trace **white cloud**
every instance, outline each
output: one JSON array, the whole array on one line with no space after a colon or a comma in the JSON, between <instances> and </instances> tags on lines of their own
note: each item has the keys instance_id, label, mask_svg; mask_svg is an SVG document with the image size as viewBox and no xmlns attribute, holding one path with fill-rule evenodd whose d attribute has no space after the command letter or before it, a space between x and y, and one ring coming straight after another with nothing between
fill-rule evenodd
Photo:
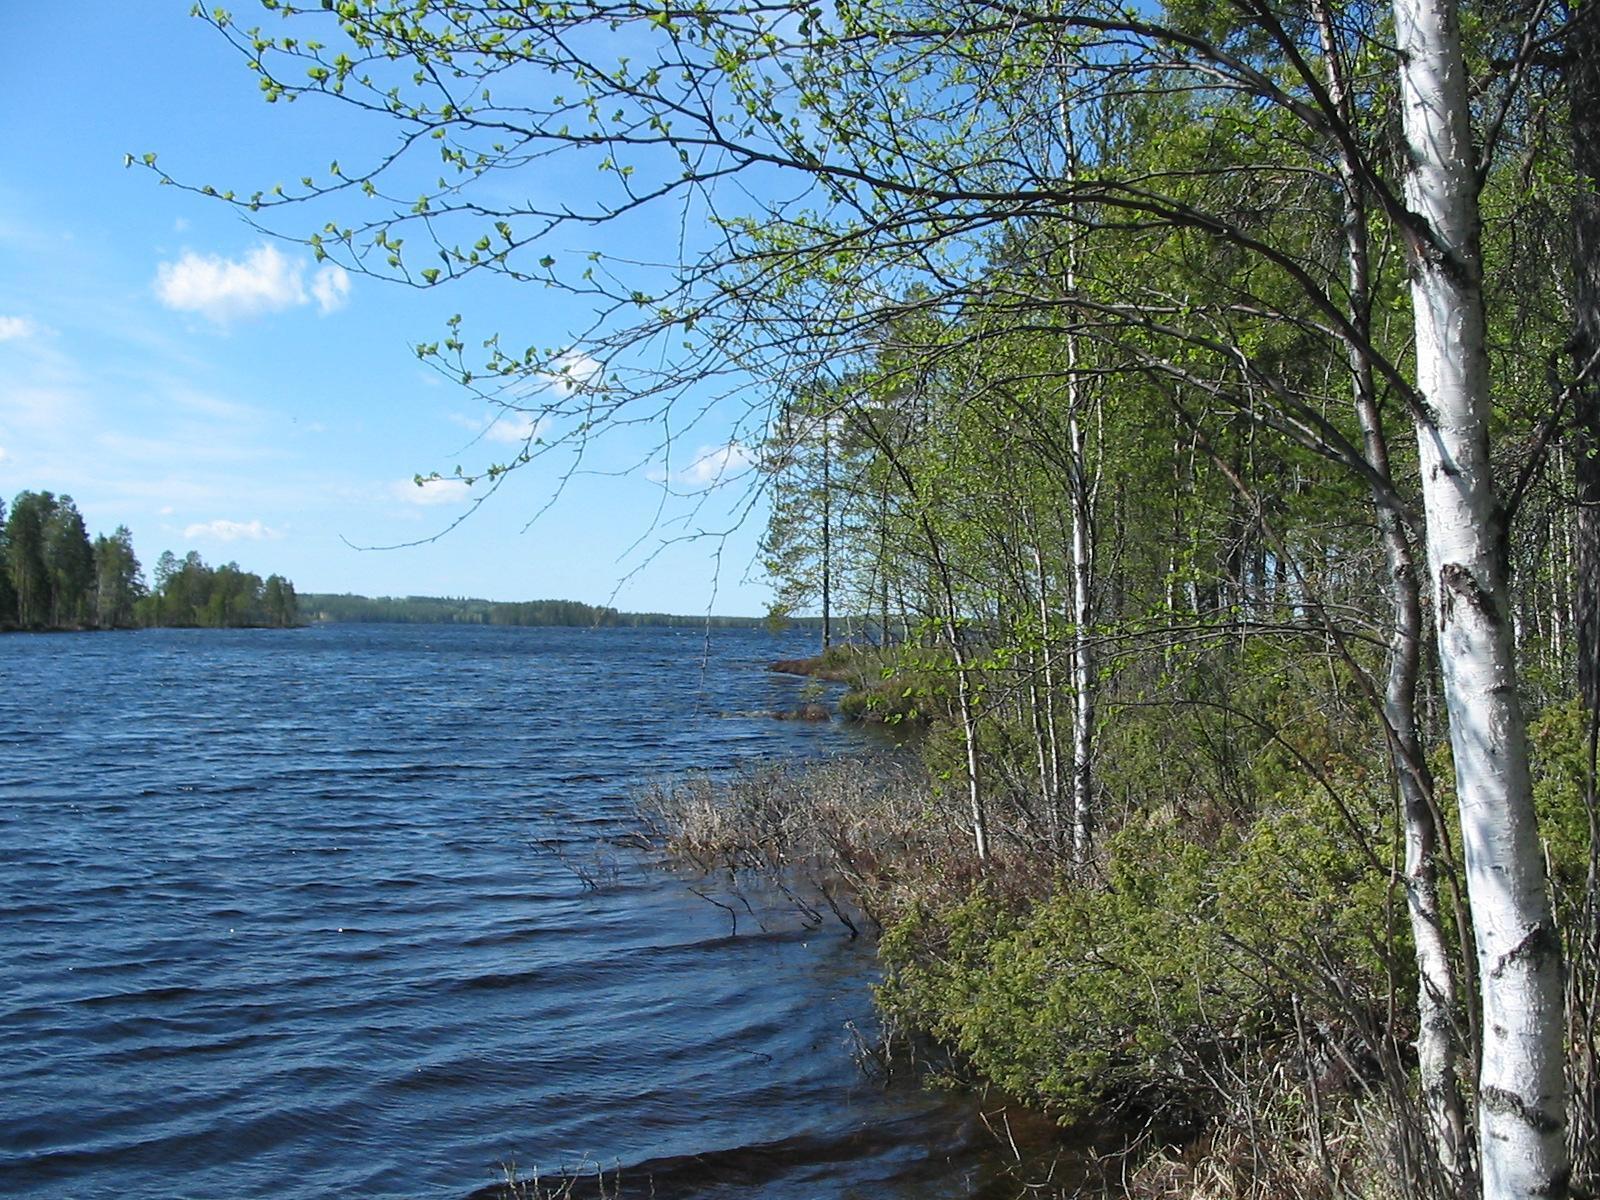
<instances>
[{"instance_id":1,"label":"white cloud","mask_svg":"<svg viewBox=\"0 0 1600 1200\"><path fill-rule=\"evenodd\" d=\"M311 290L321 313L325 315L343 308L347 304L351 286L350 277L344 269L335 265L329 264L320 267L313 278Z\"/></svg>"},{"instance_id":2,"label":"white cloud","mask_svg":"<svg viewBox=\"0 0 1600 1200\"><path fill-rule=\"evenodd\" d=\"M469 485L461 479L427 479L420 481L403 481L393 484L392 491L397 497L410 503L424 506L460 502L469 496Z\"/></svg>"},{"instance_id":3,"label":"white cloud","mask_svg":"<svg viewBox=\"0 0 1600 1200\"><path fill-rule=\"evenodd\" d=\"M14 432L20 430L32 435L77 434L92 417L92 400L80 389L73 386L35 385L25 381L17 383L8 380L8 385L0 390L0 415Z\"/></svg>"},{"instance_id":4,"label":"white cloud","mask_svg":"<svg viewBox=\"0 0 1600 1200\"><path fill-rule=\"evenodd\" d=\"M244 523L221 519L209 522L192 524L185 527L182 535L186 538L209 538L222 541L279 539L283 536L280 532L267 527L259 519Z\"/></svg>"},{"instance_id":5,"label":"white cloud","mask_svg":"<svg viewBox=\"0 0 1600 1200\"><path fill-rule=\"evenodd\" d=\"M305 284L305 263L285 256L276 247L262 243L237 260L185 251L176 262L158 264L154 288L162 304L175 310L198 313L219 324L251 318L315 302L324 315L346 304L351 284L343 269L328 264L314 274L309 294Z\"/></svg>"},{"instance_id":6,"label":"white cloud","mask_svg":"<svg viewBox=\"0 0 1600 1200\"><path fill-rule=\"evenodd\" d=\"M755 461L755 453L739 441L731 441L723 445L712 447L702 446L689 466L677 474L676 478L681 482L696 485L708 485L738 475L753 465Z\"/></svg>"},{"instance_id":7,"label":"white cloud","mask_svg":"<svg viewBox=\"0 0 1600 1200\"><path fill-rule=\"evenodd\" d=\"M2 446L0 446L0 462L5 461L9 456L7 450Z\"/></svg>"},{"instance_id":8,"label":"white cloud","mask_svg":"<svg viewBox=\"0 0 1600 1200\"><path fill-rule=\"evenodd\" d=\"M541 435L547 423L527 413L508 410L492 418L485 431L485 436L494 441L510 444L522 445Z\"/></svg>"},{"instance_id":9,"label":"white cloud","mask_svg":"<svg viewBox=\"0 0 1600 1200\"><path fill-rule=\"evenodd\" d=\"M566 352L551 361L553 370L541 373L541 377L549 387L564 395L571 395L580 391L594 391L600 386L603 376L603 367L597 360L579 351L574 350Z\"/></svg>"},{"instance_id":10,"label":"white cloud","mask_svg":"<svg viewBox=\"0 0 1600 1200\"><path fill-rule=\"evenodd\" d=\"M523 411L509 408L504 408L481 418L458 413L447 414L450 421L489 440L508 444L523 445L535 438L542 436L549 424L548 420Z\"/></svg>"},{"instance_id":11,"label":"white cloud","mask_svg":"<svg viewBox=\"0 0 1600 1200\"><path fill-rule=\"evenodd\" d=\"M37 323L27 317L19 316L0 315L0 342L29 339L38 335L41 331Z\"/></svg>"},{"instance_id":12,"label":"white cloud","mask_svg":"<svg viewBox=\"0 0 1600 1200\"><path fill-rule=\"evenodd\" d=\"M192 387L183 380L161 377L156 380L167 404L208 421L225 421L237 425L258 422L262 413L249 405Z\"/></svg>"},{"instance_id":13,"label":"white cloud","mask_svg":"<svg viewBox=\"0 0 1600 1200\"><path fill-rule=\"evenodd\" d=\"M244 317L251 317L305 303L302 266L289 259L272 246L262 245L249 252L241 261L186 251L176 263L162 263L157 268L156 292L162 303L177 310L198 312L218 322Z\"/></svg>"},{"instance_id":14,"label":"white cloud","mask_svg":"<svg viewBox=\"0 0 1600 1200\"><path fill-rule=\"evenodd\" d=\"M164 516L169 516L175 514L175 508L171 505L163 505L158 510L158 514Z\"/></svg>"}]
</instances>

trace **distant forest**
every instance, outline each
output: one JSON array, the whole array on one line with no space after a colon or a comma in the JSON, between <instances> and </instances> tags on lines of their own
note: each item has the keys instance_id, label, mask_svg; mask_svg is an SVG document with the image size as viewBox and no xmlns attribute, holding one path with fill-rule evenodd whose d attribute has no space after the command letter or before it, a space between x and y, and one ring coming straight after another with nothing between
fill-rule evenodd
<instances>
[{"instance_id":1,"label":"distant forest","mask_svg":"<svg viewBox=\"0 0 1600 1200\"><path fill-rule=\"evenodd\" d=\"M294 584L277 574L263 579L231 562L212 568L193 550L180 559L170 551L163 553L155 566L153 586L147 583L126 526L92 540L71 496L25 491L16 496L8 509L0 500L0 629L73 630L149 627L288 627L301 624Z\"/></svg>"},{"instance_id":2,"label":"distant forest","mask_svg":"<svg viewBox=\"0 0 1600 1200\"><path fill-rule=\"evenodd\" d=\"M356 595L308 593L299 597L302 613L307 621L334 623L358 622L371 623L464 624L514 626L733 628L763 628L771 625L767 618L620 612L613 608L565 600L538 600L519 602L499 602L482 599L417 596L370 598ZM782 628L808 628L817 623L815 618L784 619L780 623Z\"/></svg>"}]
</instances>

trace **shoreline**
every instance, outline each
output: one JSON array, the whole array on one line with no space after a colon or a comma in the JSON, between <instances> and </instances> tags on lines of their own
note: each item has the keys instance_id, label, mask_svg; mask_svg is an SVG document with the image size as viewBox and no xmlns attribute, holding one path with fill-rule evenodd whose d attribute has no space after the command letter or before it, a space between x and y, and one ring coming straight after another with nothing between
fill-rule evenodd
<instances>
[{"instance_id":1,"label":"shoreline","mask_svg":"<svg viewBox=\"0 0 1600 1200\"><path fill-rule=\"evenodd\" d=\"M1221 1185L1227 1194L1316 1193L1327 1179L1391 1178L1390 1141L1406 1127L1385 1099L1409 1070L1404 1061L1365 1054L1363 996L1386 996L1405 959L1369 961L1365 920L1382 918L1387 874L1373 871L1357 837L1320 793L1279 795L1278 804L1243 810L1210 836L1179 813L1157 813L1108 831L1094 862L1078 865L1027 835L1040 814L1018 807L1018 826L992 826L988 856L975 851L959 760L961 729L941 704L935 660L912 650L910 669L898 671L874 650L835 648L834 654L772 661L770 672L831 683L920 701L918 775L875 790L871 754L847 755L831 764L768 765L719 782L683 787L658 805L669 851L701 872L776 877L815 918L852 904L880 931L868 942L883 978L874 990L887 1055L905 1054L905 1063L976 1096L1004 1096L1060 1131L1058 1146L1087 1133L1125 1140L1111 1149L1131 1196L1198 1197ZM1307 954L1339 985L1325 994L1306 988L1290 999L1275 984L1275 971L1290 971Z\"/></svg>"},{"instance_id":2,"label":"shoreline","mask_svg":"<svg viewBox=\"0 0 1600 1200\"><path fill-rule=\"evenodd\" d=\"M202 630L219 631L242 630L294 630L308 628L311 623L302 622L292 625L251 624L215 626L183 625L117 626L110 627L94 626L0 627L0 636L11 634L30 634L53 635L123 633L138 633L162 629Z\"/></svg>"}]
</instances>

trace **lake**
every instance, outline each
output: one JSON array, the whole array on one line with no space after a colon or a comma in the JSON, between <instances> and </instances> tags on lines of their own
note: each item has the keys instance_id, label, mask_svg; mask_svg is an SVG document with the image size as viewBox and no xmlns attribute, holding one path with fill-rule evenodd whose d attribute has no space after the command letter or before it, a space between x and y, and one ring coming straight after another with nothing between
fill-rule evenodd
<instances>
[{"instance_id":1,"label":"lake","mask_svg":"<svg viewBox=\"0 0 1600 1200\"><path fill-rule=\"evenodd\" d=\"M835 926L813 930L780 904L731 920L638 842L631 790L651 777L760 759L852 752L866 735L845 726L776 721L759 713L798 705L806 682L765 671L772 659L807 653L810 638L741 631L539 629L418 626L329 626L290 631L180 631L0 637L0 1193L12 1197L465 1197L501 1178L506 1162L547 1172L588 1163L620 1170L625 1195L661 1195L790 1198L971 1196L990 1172L970 1103L872 1082L853 1063L851 1026L870 1031L871 952Z\"/></svg>"}]
</instances>

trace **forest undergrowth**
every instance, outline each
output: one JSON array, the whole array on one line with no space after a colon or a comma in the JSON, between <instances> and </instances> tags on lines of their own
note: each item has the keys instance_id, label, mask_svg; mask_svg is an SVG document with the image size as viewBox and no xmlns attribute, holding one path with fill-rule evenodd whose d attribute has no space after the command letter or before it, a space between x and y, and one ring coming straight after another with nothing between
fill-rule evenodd
<instances>
[{"instance_id":1,"label":"forest undergrowth","mask_svg":"<svg viewBox=\"0 0 1600 1200\"><path fill-rule=\"evenodd\" d=\"M1135 699L1107 715L1097 769L1103 813L1092 860L1073 862L1063 824L1028 772L1028 713L1006 710L998 677L982 723L992 848L986 860L975 853L961 767L961 737L948 694L925 654L885 692L933 717L926 733L897 752L751 767L730 777L697 776L651 787L639 807L653 833L677 859L735 888L781 886L809 921L873 935L883 976L875 995L882 1026L873 1064L1045 1113L1061 1125L1063 1149L1113 1133L1114 1152L1052 1186L1048 1153L1017 1163L1018 1192L1281 1200L1452 1195L1431 1156L1415 1071L1417 969L1405 913L1403 836L1387 760L1359 703L1338 691L1304 692L1288 657L1265 668L1259 648L1240 659L1190 663L1190 679L1160 703ZM1557 909L1570 942L1583 940L1591 838L1584 798L1587 722L1577 704L1548 705L1531 728L1537 792ZM1574 1070L1593 1036L1580 999L1595 993L1594 960L1573 955ZM1432 753L1443 814L1455 831L1447 744ZM1451 912L1452 938L1467 931L1465 911ZM1464 1002L1453 1015L1465 1030L1476 1016Z\"/></svg>"}]
</instances>

